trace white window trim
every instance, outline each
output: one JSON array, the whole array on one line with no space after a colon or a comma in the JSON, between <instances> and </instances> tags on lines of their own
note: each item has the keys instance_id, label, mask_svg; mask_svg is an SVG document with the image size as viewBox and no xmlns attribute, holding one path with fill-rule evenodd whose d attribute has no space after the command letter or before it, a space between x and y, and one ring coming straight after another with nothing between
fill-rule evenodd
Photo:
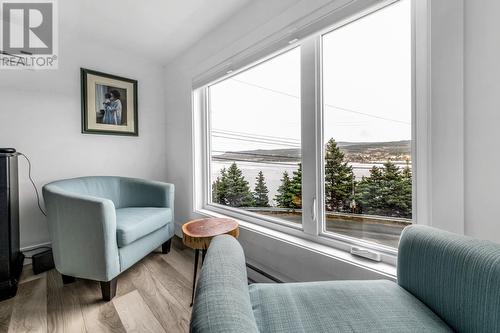
<instances>
[{"instance_id":1,"label":"white window trim","mask_svg":"<svg viewBox=\"0 0 500 333\"><path fill-rule=\"evenodd\" d=\"M306 112L301 112L302 128L305 126L304 122L315 121L315 136L302 134L302 161L304 170L311 168L315 170L314 177L306 178L314 173L303 173L303 203L302 226L292 225L281 220L267 217L229 207L210 203L210 177L210 143L208 139L209 126L207 98L207 87L211 85L266 61L299 45L302 50L302 75L307 75L301 79L302 89L320 89L321 79L317 64L320 60L319 41L322 35L398 1L399 0L374 1L369 8L364 8L357 13L348 12L349 6L346 6L348 17L339 18L339 13L335 11L335 23L330 23L326 29L319 29L311 36L300 39L296 44L283 47L283 43L274 43L275 51L255 61L255 57L247 57L255 62L236 70L225 62L208 71L207 77L214 78L214 72L218 72L220 77L200 86L204 79L199 78L193 82L193 141L195 146L193 150L194 174L193 211L204 216L209 212L220 214L255 224L261 233L262 227L294 236L334 248L349 251L352 246L361 246L380 253L384 263L395 265L397 260L397 249L382 245L333 233L323 233L320 224L316 222L323 210L323 188L315 185L321 180L316 178L323 174L322 164L318 162L322 156L322 136L317 134L322 132L321 110L322 104L320 91L301 93L302 97L307 96L315 96L314 101L309 98L301 98L301 110L313 110L314 115L306 117ZM430 123L429 106L430 102L429 65L429 16L428 0L412 0L413 30L412 38L413 52L412 125L412 159L414 164L413 173L413 224L429 224L430 208L430 191L429 187L430 171ZM256 48L255 54L262 55L262 46ZM304 64L314 66L314 70L304 68ZM314 85L306 85L303 83L312 81ZM307 190L309 183L315 190ZM314 195L305 196L304 193L314 193ZM225 75L221 75L221 69L225 71ZM251 225L247 224L247 228L252 229ZM306 158L308 153L313 155Z\"/></svg>"}]
</instances>

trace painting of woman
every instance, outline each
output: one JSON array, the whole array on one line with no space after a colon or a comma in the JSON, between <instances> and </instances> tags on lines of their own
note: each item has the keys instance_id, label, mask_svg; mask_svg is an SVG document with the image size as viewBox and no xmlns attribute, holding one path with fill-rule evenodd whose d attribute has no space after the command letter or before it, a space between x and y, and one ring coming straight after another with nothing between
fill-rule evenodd
<instances>
[{"instance_id":1,"label":"painting of woman","mask_svg":"<svg viewBox=\"0 0 500 333\"><path fill-rule=\"evenodd\" d=\"M109 93L110 98L106 100L105 105L105 111L103 119L103 123L106 124L117 125L121 125L122 119L122 104L120 98L120 94L118 90L112 89Z\"/></svg>"}]
</instances>

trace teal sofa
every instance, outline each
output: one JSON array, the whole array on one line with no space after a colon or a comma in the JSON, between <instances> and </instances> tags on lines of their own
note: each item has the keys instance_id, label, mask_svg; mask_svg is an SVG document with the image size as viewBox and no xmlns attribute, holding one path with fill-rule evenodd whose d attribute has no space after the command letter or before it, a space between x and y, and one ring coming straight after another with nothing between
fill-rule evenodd
<instances>
[{"instance_id":1,"label":"teal sofa","mask_svg":"<svg viewBox=\"0 0 500 333\"><path fill-rule=\"evenodd\" d=\"M386 280L364 281L340 281L274 284L252 284L248 286L244 254L237 240L229 236L219 236L214 238L208 251L198 284L191 322L191 332L199 333L260 332L306 333L325 332L500 332L500 245L485 241L481 241L422 226L410 226L404 230L399 244L398 265L398 283Z\"/></svg>"},{"instance_id":2,"label":"teal sofa","mask_svg":"<svg viewBox=\"0 0 500 333\"><path fill-rule=\"evenodd\" d=\"M164 253L168 253L174 232L174 185L158 182L129 178L100 176L102 177L86 177L56 181L43 186L43 195L47 209L49 230L56 269L60 272L64 283L74 282L75 277L99 281L101 285L103 299L109 301L115 296L117 284L117 276L155 249L161 246Z\"/></svg>"}]
</instances>

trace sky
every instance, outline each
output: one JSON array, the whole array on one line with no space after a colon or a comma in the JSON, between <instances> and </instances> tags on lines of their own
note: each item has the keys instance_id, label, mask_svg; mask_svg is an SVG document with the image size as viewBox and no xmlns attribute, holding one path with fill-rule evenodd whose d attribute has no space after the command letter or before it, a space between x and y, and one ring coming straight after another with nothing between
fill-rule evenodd
<instances>
[{"instance_id":1,"label":"sky","mask_svg":"<svg viewBox=\"0 0 500 333\"><path fill-rule=\"evenodd\" d=\"M363 142L411 140L411 0L402 0L392 5L324 35L323 40L323 79L324 141L334 138L338 141ZM300 120L300 46L210 87L210 105L213 153L228 151L287 148L299 148L301 135Z\"/></svg>"}]
</instances>

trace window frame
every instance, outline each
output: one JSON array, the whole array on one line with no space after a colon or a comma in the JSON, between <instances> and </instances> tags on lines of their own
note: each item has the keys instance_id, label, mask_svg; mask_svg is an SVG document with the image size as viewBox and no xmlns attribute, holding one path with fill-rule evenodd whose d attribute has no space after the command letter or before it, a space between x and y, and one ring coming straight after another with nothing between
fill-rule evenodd
<instances>
[{"instance_id":1,"label":"window frame","mask_svg":"<svg viewBox=\"0 0 500 333\"><path fill-rule=\"evenodd\" d=\"M203 212L209 211L228 216L334 248L350 252L351 247L358 246L379 253L383 262L395 265L397 256L397 249L373 242L324 231L324 191L323 147L322 52L321 47L323 35L340 28L395 3L400 0L389 0L371 6L356 14L337 21L307 37L298 40L290 39L289 45L278 49L244 67L227 70L226 74L200 87L193 87L193 109L195 113L201 113L200 137L196 141L201 142L203 147L200 160L203 170L203 176L194 178L194 193L198 189L203 189L202 199L194 197L194 211ZM209 110L209 86L213 85L265 62L296 47L301 47L301 117L302 173L302 225L297 225L283 220L217 204L210 203L211 193L211 132ZM420 175L420 169L428 165L428 129L430 125L428 119L428 84L426 76L428 72L427 45L427 36L428 24L427 1L410 0L412 9L412 65L412 174L413 178L412 185L412 223L428 224L417 220L417 216L428 217L428 203L418 199L428 193L426 169Z\"/></svg>"}]
</instances>

